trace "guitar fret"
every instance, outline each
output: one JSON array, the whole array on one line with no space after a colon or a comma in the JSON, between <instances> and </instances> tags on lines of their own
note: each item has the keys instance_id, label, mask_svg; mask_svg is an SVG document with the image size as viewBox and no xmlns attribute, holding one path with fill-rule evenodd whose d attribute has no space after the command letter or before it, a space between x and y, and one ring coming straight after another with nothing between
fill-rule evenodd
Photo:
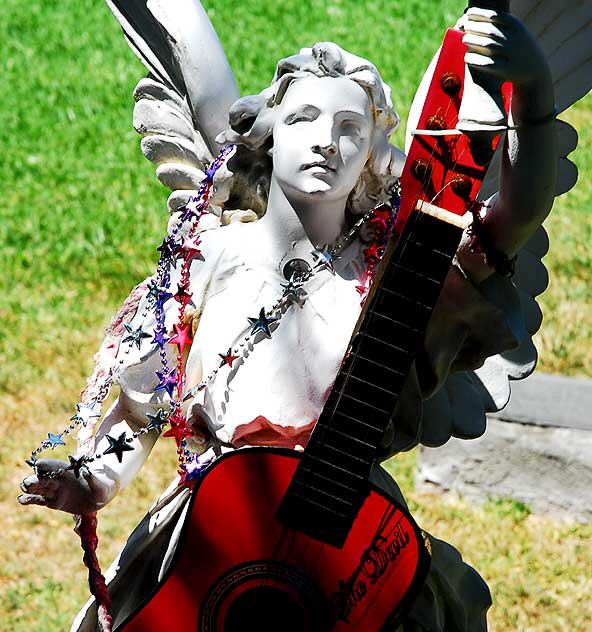
<instances>
[{"instance_id":1,"label":"guitar fret","mask_svg":"<svg viewBox=\"0 0 592 632\"><path fill-rule=\"evenodd\" d=\"M403 355L407 355L415 350L421 342L420 332L414 332L398 327L392 323L384 320L379 314L371 314L359 332L366 336L370 336L376 340L380 340L382 344L389 344L404 352ZM400 351L391 356L392 351L385 354L384 348L379 357L392 357L395 364L397 363L397 357L402 355ZM403 359L398 360L400 363Z\"/></svg>"},{"instance_id":2,"label":"guitar fret","mask_svg":"<svg viewBox=\"0 0 592 632\"><path fill-rule=\"evenodd\" d=\"M398 392L392 389L384 388L357 376L351 374L346 377L342 377L338 378L345 381L343 389L339 383L337 387L341 393L357 399L360 401L367 400L380 409L385 409L393 410L398 397Z\"/></svg>"},{"instance_id":3,"label":"guitar fret","mask_svg":"<svg viewBox=\"0 0 592 632\"><path fill-rule=\"evenodd\" d=\"M326 486L325 489L316 486L309 480L306 481L301 478L294 482L294 487L291 493L300 494L299 488L302 488L302 493L308 494L313 491L313 499L316 498L325 503L330 503L340 505L346 510L354 506L355 502L359 496L361 490L352 490L346 495L350 498L346 498L341 495L330 492ZM327 483L324 482L325 487Z\"/></svg>"},{"instance_id":4,"label":"guitar fret","mask_svg":"<svg viewBox=\"0 0 592 632\"><path fill-rule=\"evenodd\" d=\"M398 394L405 377L404 373L383 365L377 363L369 362L360 357L358 353L351 353L345 363L335 383L335 389L340 390L343 384L347 384L348 378L353 377L382 389L388 393L393 393Z\"/></svg>"},{"instance_id":5,"label":"guitar fret","mask_svg":"<svg viewBox=\"0 0 592 632\"><path fill-rule=\"evenodd\" d=\"M381 313L392 314L392 318L409 327L420 329L417 323L427 322L431 314L431 308L419 302L414 301L407 297L402 295L387 287L379 289L369 309L377 310Z\"/></svg>"},{"instance_id":6,"label":"guitar fret","mask_svg":"<svg viewBox=\"0 0 592 632\"><path fill-rule=\"evenodd\" d=\"M381 339L374 335L370 334L365 331L360 331L358 334L360 338L365 338L373 341L382 345L387 346L391 348L406 355L410 352L408 350L400 346L394 344L390 342L387 342Z\"/></svg>"},{"instance_id":7,"label":"guitar fret","mask_svg":"<svg viewBox=\"0 0 592 632\"><path fill-rule=\"evenodd\" d=\"M307 454L301 463L305 464L307 459L311 459L325 465L340 471L341 472L354 477L361 480L366 480L366 477L362 474L358 474L350 469L346 469L340 465L334 463L320 456L312 454ZM306 467L306 465L303 466Z\"/></svg>"},{"instance_id":8,"label":"guitar fret","mask_svg":"<svg viewBox=\"0 0 592 632\"><path fill-rule=\"evenodd\" d=\"M303 488L302 493L306 493L308 495L312 493L312 500L318 499L319 503L327 503L339 506L341 505L345 511L352 507L356 494L353 494L351 500L347 500L339 496L333 494L325 489L318 488L309 482L305 483L300 479L294 482L294 487L291 492L298 495L301 493L298 488Z\"/></svg>"},{"instance_id":9,"label":"guitar fret","mask_svg":"<svg viewBox=\"0 0 592 632\"><path fill-rule=\"evenodd\" d=\"M302 474L300 478L301 481L305 481L309 477L320 479L327 482L331 485L337 486L347 492L352 492L359 493L362 486L365 481L360 479L355 487L347 485L340 480L326 476L322 474L317 470L303 469Z\"/></svg>"},{"instance_id":10,"label":"guitar fret","mask_svg":"<svg viewBox=\"0 0 592 632\"><path fill-rule=\"evenodd\" d=\"M365 462L373 459L376 448L374 444L361 440L346 433L341 432L333 424L320 429L319 436L325 446L329 446L337 451L349 454L354 452Z\"/></svg>"},{"instance_id":11,"label":"guitar fret","mask_svg":"<svg viewBox=\"0 0 592 632\"><path fill-rule=\"evenodd\" d=\"M420 301L394 290L387 287L384 287L377 291L387 293L391 295L397 299L409 304L413 306L417 306L425 310L430 312L433 310L433 306Z\"/></svg>"},{"instance_id":12,"label":"guitar fret","mask_svg":"<svg viewBox=\"0 0 592 632\"><path fill-rule=\"evenodd\" d=\"M341 402L345 399L345 405L366 409L372 409L364 411L367 413L373 412L377 414L381 414L390 417L392 410L390 411L380 408L366 401L360 400L344 392L340 393L333 391L326 403L325 407L331 410L336 411ZM332 398L338 400L332 404Z\"/></svg>"},{"instance_id":13,"label":"guitar fret","mask_svg":"<svg viewBox=\"0 0 592 632\"><path fill-rule=\"evenodd\" d=\"M371 306L368 310L368 316L376 315L381 318L387 320L394 325L414 334L422 334L421 330L414 327L409 324L402 321L396 318L392 313L386 314Z\"/></svg>"},{"instance_id":14,"label":"guitar fret","mask_svg":"<svg viewBox=\"0 0 592 632\"><path fill-rule=\"evenodd\" d=\"M317 502L297 492L290 493L290 497L305 504L312 505L321 510L322 511L318 512L323 514L329 512L335 516L340 519L348 519L348 514L341 511L336 510L322 503Z\"/></svg>"},{"instance_id":15,"label":"guitar fret","mask_svg":"<svg viewBox=\"0 0 592 632\"><path fill-rule=\"evenodd\" d=\"M388 422L388 418L384 417L375 425L363 422L337 409L329 418L325 423L323 414L321 416L318 423L320 436L324 438L324 434L325 430L339 432L353 437L370 445L375 446L381 441L384 430Z\"/></svg>"},{"instance_id":16,"label":"guitar fret","mask_svg":"<svg viewBox=\"0 0 592 632\"><path fill-rule=\"evenodd\" d=\"M436 274L450 264L452 257L447 254L443 254L415 242L411 242L407 241L395 265L399 264L410 270L432 279L432 275Z\"/></svg>"}]
</instances>

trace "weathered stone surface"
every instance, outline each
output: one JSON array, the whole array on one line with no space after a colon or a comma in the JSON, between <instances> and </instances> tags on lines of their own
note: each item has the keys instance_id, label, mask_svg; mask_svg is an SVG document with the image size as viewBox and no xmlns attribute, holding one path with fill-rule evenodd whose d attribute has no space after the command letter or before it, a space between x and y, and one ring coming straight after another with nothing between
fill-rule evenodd
<instances>
[{"instance_id":1,"label":"weathered stone surface","mask_svg":"<svg viewBox=\"0 0 592 632\"><path fill-rule=\"evenodd\" d=\"M547 427L508 422L490 417L485 435L479 439L470 441L451 439L445 446L436 449L422 448L418 460L417 489L441 492L452 490L458 491L468 499L483 501L493 497L508 497L526 503L534 513L551 513L554 518L574 519L580 521L592 521L592 431L562 427Z\"/></svg>"},{"instance_id":2,"label":"weathered stone surface","mask_svg":"<svg viewBox=\"0 0 592 632\"><path fill-rule=\"evenodd\" d=\"M512 396L507 406L494 416L500 419L543 426L571 428L592 431L592 380L584 378L577 378L535 373L527 379L511 383Z\"/></svg>"}]
</instances>

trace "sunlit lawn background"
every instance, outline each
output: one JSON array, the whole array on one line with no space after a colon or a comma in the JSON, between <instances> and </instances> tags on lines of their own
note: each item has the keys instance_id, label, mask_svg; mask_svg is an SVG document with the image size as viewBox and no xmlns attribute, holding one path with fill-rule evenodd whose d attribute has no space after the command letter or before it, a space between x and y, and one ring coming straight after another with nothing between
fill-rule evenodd
<instances>
[{"instance_id":1,"label":"sunlit lawn background","mask_svg":"<svg viewBox=\"0 0 592 632\"><path fill-rule=\"evenodd\" d=\"M0 491L0 630L65 630L87 593L85 572L69 516L39 508L22 508L15 503L19 480L28 473L22 459L49 431L58 432L71 415L107 321L133 284L150 274L157 260L155 248L166 225L166 192L157 182L151 165L141 157L138 139L131 126L132 88L145 71L126 46L115 21L101 0L4 0L0 5L0 98L1 180L0 371ZM413 454L389 462L422 526L459 547L466 559L478 568L492 588L494 603L490 618L492 630L592 630L590 527L572 525L530 515L528 508L507 500L493 500L482 508L413 492ZM416 86L447 25L453 23L464 4L461 0L423 1L271 0L209 0L206 4L244 94L257 92L269 83L277 60L319 40L334 40L351 51L374 60L393 90L396 105L404 121ZM590 289L592 181L592 108L589 99L565 116L580 129L580 147L575 155L582 177L577 189L560 200L547 224L553 246L546 260L552 282L542 301L546 319L538 339L542 371L587 376L592 373ZM136 522L175 471L173 444L163 440L134 484L100 515L100 557L106 566ZM401 145L404 125L394 138Z\"/></svg>"}]
</instances>

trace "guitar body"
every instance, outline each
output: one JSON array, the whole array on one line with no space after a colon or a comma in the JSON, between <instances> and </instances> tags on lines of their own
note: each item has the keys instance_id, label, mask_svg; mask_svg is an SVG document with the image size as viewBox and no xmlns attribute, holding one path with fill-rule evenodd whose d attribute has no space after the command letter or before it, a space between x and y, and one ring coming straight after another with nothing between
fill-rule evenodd
<instances>
[{"instance_id":1,"label":"guitar body","mask_svg":"<svg viewBox=\"0 0 592 632\"><path fill-rule=\"evenodd\" d=\"M337 548L281 524L275 516L301 458L299 453L287 449L249 448L226 454L215 462L196 485L175 557L163 581L137 612L116 629L127 632L242 632L249 628L261 632L327 632L393 630L403 610L415 596L427 573L429 561L420 530L406 510L376 487L369 484L367 495L343 547Z\"/></svg>"}]
</instances>

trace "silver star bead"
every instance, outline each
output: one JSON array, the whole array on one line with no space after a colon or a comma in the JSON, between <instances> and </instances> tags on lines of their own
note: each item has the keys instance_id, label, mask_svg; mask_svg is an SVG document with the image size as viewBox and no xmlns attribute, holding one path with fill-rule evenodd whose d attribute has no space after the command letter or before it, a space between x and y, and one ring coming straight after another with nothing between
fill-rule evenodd
<instances>
[{"instance_id":1,"label":"silver star bead","mask_svg":"<svg viewBox=\"0 0 592 632\"><path fill-rule=\"evenodd\" d=\"M98 418L102 415L97 411L93 407L82 403L77 403L77 413L70 419L83 424L85 427L91 418Z\"/></svg>"},{"instance_id":2,"label":"silver star bead","mask_svg":"<svg viewBox=\"0 0 592 632\"><path fill-rule=\"evenodd\" d=\"M325 269L332 273L330 274L335 274L334 262L337 258L335 254L329 250L316 250L311 253L314 258L317 262L314 267L314 269L319 271Z\"/></svg>"},{"instance_id":3,"label":"silver star bead","mask_svg":"<svg viewBox=\"0 0 592 632\"><path fill-rule=\"evenodd\" d=\"M135 329L129 324L125 322L124 326L128 333L127 337L123 338L122 342L130 342L131 346L135 343L138 349L140 350L143 339L152 337L151 335L145 332L139 326Z\"/></svg>"}]
</instances>

